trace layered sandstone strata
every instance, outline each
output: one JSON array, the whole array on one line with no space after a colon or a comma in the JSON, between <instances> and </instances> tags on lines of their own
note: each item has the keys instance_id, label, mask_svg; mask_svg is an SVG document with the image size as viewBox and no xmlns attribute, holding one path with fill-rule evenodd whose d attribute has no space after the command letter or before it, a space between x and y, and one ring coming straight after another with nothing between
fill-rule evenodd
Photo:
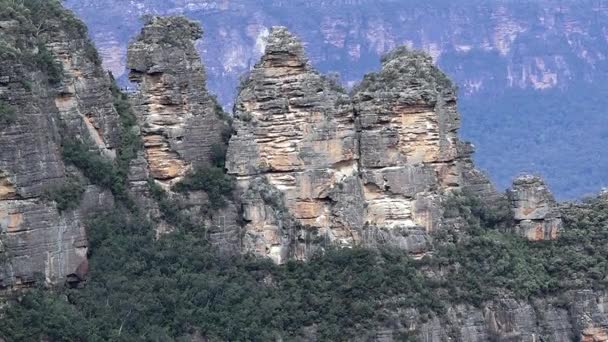
<instances>
[{"instance_id":1,"label":"layered sandstone strata","mask_svg":"<svg viewBox=\"0 0 608 342\"><path fill-rule=\"evenodd\" d=\"M87 216L112 204L112 195L92 185L88 185L78 170L65 164L61 152L62 138L79 141L104 154L109 160L113 158L119 139L119 117L112 104L109 78L100 65L86 36L86 28L70 13L64 12L61 17L46 20L38 37L31 36L26 29L29 18L25 16L12 23L0 25L0 41L9 46L21 42L42 41L53 63L61 66L60 80L49 80L44 69L21 58L9 58L0 63L0 102L14 110L14 120L0 124L0 254L0 287L14 288L31 284L39 273L47 283L77 282L83 279L88 268L86 231L83 222ZM84 184L84 195L74 208L60 212L56 204L48 199L46 194L55 191L67 182L69 178L78 178ZM30 51L22 50L23 54L47 53L39 46Z\"/></svg>"},{"instance_id":2,"label":"layered sandstone strata","mask_svg":"<svg viewBox=\"0 0 608 342\"><path fill-rule=\"evenodd\" d=\"M358 175L358 141L354 123L355 119L348 95L330 80L313 70L305 56L301 43L283 27L272 29L268 39L265 53L243 85L235 106L235 132L228 149L227 168L229 173L236 176L241 189L247 189L243 202L245 226L245 248L270 257L279 262L286 260L295 235L299 235L300 225L318 228L318 235L350 245L357 237L354 229L363 225L359 214L363 211ZM265 189L277 192L266 200L259 193ZM288 223L281 216L288 216L294 219Z\"/></svg>"},{"instance_id":3,"label":"layered sandstone strata","mask_svg":"<svg viewBox=\"0 0 608 342\"><path fill-rule=\"evenodd\" d=\"M283 261L294 249L299 250L305 231L314 231L315 239L344 245L389 243L397 245L417 254L423 254L429 247L428 233L440 226L442 197L447 192L470 185L478 192L493 192L492 187L484 176L473 168L470 156L473 148L458 139L459 118L456 108L456 98L454 86L433 64L430 57L402 49L388 56L380 73L368 75L351 97L332 82L311 68L299 41L283 27L272 29L268 39L265 53L242 85L235 107L235 134L231 139L227 160L228 172L236 176L244 194L245 248L271 257L276 261ZM260 187L276 193L272 206L255 192L264 191ZM306 256L297 252L295 256L301 258ZM289 223L278 216L290 218Z\"/></svg>"},{"instance_id":4,"label":"layered sandstone strata","mask_svg":"<svg viewBox=\"0 0 608 342\"><path fill-rule=\"evenodd\" d=\"M130 97L138 122L144 146L143 150L131 163L129 178L131 191L148 217L157 223L157 231L159 235L172 231L175 227L165 220L158 204L151 194L148 181L152 180L164 189L169 200L176 203L181 215L195 225L207 229L209 239L222 249L237 251L240 244L239 238L238 210L234 203L228 201L225 207L215 209L204 191L173 192L172 187L187 175L218 163L224 156L226 143L230 130L222 110L207 89L205 71L199 54L195 47L196 41L202 37L202 30L199 24L182 17L153 17L145 24L140 33L128 48L128 66L131 80L139 87Z\"/></svg>"},{"instance_id":5,"label":"layered sandstone strata","mask_svg":"<svg viewBox=\"0 0 608 342\"><path fill-rule=\"evenodd\" d=\"M211 95L207 91L205 83L206 78L204 69L199 55L195 48L195 41L202 37L202 31L199 25L182 17L154 17L147 22L141 32L128 49L128 67L130 71L130 80L136 83L139 89L132 97L144 141L145 155L151 177L163 183L172 184L179 180L192 168L210 165L214 149L222 144L222 134L225 130L225 123L221 117L222 112Z\"/></svg>"},{"instance_id":6,"label":"layered sandstone strata","mask_svg":"<svg viewBox=\"0 0 608 342\"><path fill-rule=\"evenodd\" d=\"M544 182L540 177L528 175L524 175L517 178L507 193L510 201L516 224L514 231L532 241L547 240L556 240L562 227L562 222L559 208L552 194Z\"/></svg>"}]
</instances>

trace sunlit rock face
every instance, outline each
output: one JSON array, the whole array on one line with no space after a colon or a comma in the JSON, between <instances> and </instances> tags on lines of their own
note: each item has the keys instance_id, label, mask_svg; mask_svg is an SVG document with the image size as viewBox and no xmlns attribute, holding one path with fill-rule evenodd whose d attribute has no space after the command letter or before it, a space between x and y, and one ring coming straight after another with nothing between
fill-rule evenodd
<instances>
[{"instance_id":1,"label":"sunlit rock face","mask_svg":"<svg viewBox=\"0 0 608 342\"><path fill-rule=\"evenodd\" d=\"M160 182L171 184L179 180L193 167L210 165L213 148L221 145L223 132L225 125L214 99L207 91L205 83L206 77L200 57L195 47L195 41L203 36L199 25L182 17L154 17L149 20L133 43L129 46L127 66L130 70L130 79L138 85L139 89L131 98L139 121L150 175Z\"/></svg>"},{"instance_id":2,"label":"sunlit rock face","mask_svg":"<svg viewBox=\"0 0 608 342\"><path fill-rule=\"evenodd\" d=\"M532 241L549 240L556 240L562 227L562 221L558 206L550 191L541 178L536 176L526 175L519 177L513 182L513 186L508 190L508 194L516 223L515 229L517 233Z\"/></svg>"},{"instance_id":3,"label":"sunlit rock face","mask_svg":"<svg viewBox=\"0 0 608 342\"><path fill-rule=\"evenodd\" d=\"M429 232L437 227L440 215L438 193L442 191L457 188L463 184L459 162L458 141L459 116L456 110L456 99L455 90L448 78L434 66L430 57L402 49L387 56L379 73L369 74L354 92L355 109L359 119L361 130L361 169L366 201L369 205L367 221L373 224L394 227L398 226L411 227L420 226Z\"/></svg>"},{"instance_id":4,"label":"sunlit rock face","mask_svg":"<svg viewBox=\"0 0 608 342\"><path fill-rule=\"evenodd\" d=\"M236 176L244 194L245 248L270 257L280 263L290 256L302 258L315 249L311 239L351 246L358 244L390 244L400 246L415 254L424 254L429 246L428 233L439 227L442 214L441 203L444 193L463 187L474 177L477 191L493 192L492 187L485 177L472 166L470 156L473 149L458 140L459 116L456 110L456 96L451 82L434 66L430 57L403 49L397 50L385 60L381 72L367 76L351 97L333 82L311 68L299 40L281 26L270 31L265 53L241 86L235 109L235 134L231 139L227 160L228 172ZM274 192L271 203L257 192Z\"/></svg>"}]
</instances>

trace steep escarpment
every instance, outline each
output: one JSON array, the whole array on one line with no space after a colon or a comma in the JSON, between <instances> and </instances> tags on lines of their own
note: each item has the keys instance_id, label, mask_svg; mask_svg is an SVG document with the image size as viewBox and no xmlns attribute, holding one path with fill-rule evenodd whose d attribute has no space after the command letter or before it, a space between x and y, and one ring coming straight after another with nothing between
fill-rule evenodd
<instances>
[{"instance_id":1,"label":"steep escarpment","mask_svg":"<svg viewBox=\"0 0 608 342\"><path fill-rule=\"evenodd\" d=\"M290 253L305 259L306 253L298 247L300 242L314 246L306 232L314 232L312 240L344 245L388 243L402 247L415 253L423 253L428 246L428 233L440 227L442 215L441 203L445 194L455 189L469 188L479 194L494 195L493 189L485 176L475 169L471 160L472 148L458 139L459 117L456 108L455 90L448 78L434 66L430 57L402 49L387 56L381 72L367 76L351 97L337 85L311 68L299 40L279 26L270 32L265 53L241 86L235 109L235 134L231 140L227 158L228 173L235 175L244 196L245 248L282 262ZM258 194L260 186L276 190L280 197L273 196L274 203L268 203Z\"/></svg>"},{"instance_id":2,"label":"steep escarpment","mask_svg":"<svg viewBox=\"0 0 608 342\"><path fill-rule=\"evenodd\" d=\"M13 48L0 51L8 62L0 64L0 243L0 274L5 288L29 287L1 297L0 340L165 340L434 341L603 341L607 335L608 205L605 195L575 203L556 204L541 178L526 176L517 179L505 198L496 192L472 162L472 146L458 140L459 119L453 87L427 56L400 48L386 57L381 71L370 75L350 95L310 67L300 42L284 28L275 28L270 34L265 54L242 85L237 103L235 127L225 162L222 135L225 125L203 83L204 73L192 46L201 33L197 25L182 17L150 18L135 43L132 75L141 87L130 97L122 93L100 69L82 27L55 2L23 2L29 6L44 3L52 7L31 7L0 18L0 44ZM28 32L34 14L54 14ZM72 286L30 286L36 281Z\"/></svg>"},{"instance_id":3,"label":"steep escarpment","mask_svg":"<svg viewBox=\"0 0 608 342\"><path fill-rule=\"evenodd\" d=\"M82 280L87 270L87 240L82 218L111 204L112 200L109 192L90 184L79 170L65 162L62 153L64 145L77 143L102 154L109 160L114 157L119 138L118 115L113 106L109 79L102 69L95 51L87 37L84 25L56 1L42 2L13 2L3 1L0 13L0 42L3 61L0 66L0 99L3 121L0 131L0 169L1 174L0 217L3 260L1 286L16 287L32 283L38 273L46 282L55 283L66 280L76 282Z\"/></svg>"}]
</instances>

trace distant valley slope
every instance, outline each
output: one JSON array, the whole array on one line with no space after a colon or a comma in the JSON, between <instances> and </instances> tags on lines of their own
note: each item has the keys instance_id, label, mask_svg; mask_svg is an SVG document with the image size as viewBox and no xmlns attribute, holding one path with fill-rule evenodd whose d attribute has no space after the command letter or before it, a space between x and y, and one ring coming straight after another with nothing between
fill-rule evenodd
<instances>
[{"instance_id":1,"label":"distant valley slope","mask_svg":"<svg viewBox=\"0 0 608 342\"><path fill-rule=\"evenodd\" d=\"M401 43L428 51L460 88L460 108L463 115L462 135L477 146L477 163L503 189L522 170L543 174L559 198L572 198L595 192L608 184L608 154L603 151L608 142L608 127L605 116L608 101L608 0L565 1L552 0L524 1L468 1L464 3L439 0L421 2L388 0L326 1L311 0L279 1L237 0L233 1L175 0L69 0L65 2L86 22L108 68L119 78L125 79L126 48L129 40L141 27L140 17L145 14L183 14L202 23L206 37L198 45L207 68L210 89L216 93L224 107L231 108L240 75L251 68L262 52L270 26L280 24L302 37L312 64L323 72L337 72L346 85L352 85L364 74L378 67L378 57Z\"/></svg>"}]
</instances>

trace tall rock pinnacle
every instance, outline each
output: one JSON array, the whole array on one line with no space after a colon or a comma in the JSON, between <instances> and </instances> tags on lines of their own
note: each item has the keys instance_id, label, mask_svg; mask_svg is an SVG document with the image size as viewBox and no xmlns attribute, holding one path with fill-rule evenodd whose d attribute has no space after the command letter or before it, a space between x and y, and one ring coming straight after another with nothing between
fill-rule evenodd
<instances>
[{"instance_id":1,"label":"tall rock pinnacle","mask_svg":"<svg viewBox=\"0 0 608 342\"><path fill-rule=\"evenodd\" d=\"M318 228L332 239L352 244L354 237L353 228L362 224L356 213L362 210L362 201L345 201L337 203L336 198L357 196L358 187L357 168L358 142L356 138L354 116L348 95L331 81L318 73L309 66L300 42L283 27L275 27L270 34L266 51L243 85L235 105L235 125L236 135L232 137L228 152L227 165L228 172L236 176L241 188L245 193L244 208L246 225L245 246L263 255L268 255L278 262L285 260L294 241L294 225L282 221L279 216L286 215L292 217L298 223ZM274 199L280 203L269 203L252 189L263 185L279 190L283 197Z\"/></svg>"},{"instance_id":2,"label":"tall rock pinnacle","mask_svg":"<svg viewBox=\"0 0 608 342\"><path fill-rule=\"evenodd\" d=\"M457 135L459 117L456 107L455 89L450 81L433 63L431 58L424 54L401 48L384 57L381 72L367 75L354 92L355 107L361 127L361 174L364 182L365 198L369 205L366 220L375 224L393 227L400 226L422 226L428 231L435 229L441 216L438 195L443 191L457 188L463 185L459 151L460 142Z\"/></svg>"},{"instance_id":3,"label":"tall rock pinnacle","mask_svg":"<svg viewBox=\"0 0 608 342\"><path fill-rule=\"evenodd\" d=\"M210 163L214 146L222 144L222 134L225 124L222 120L217 105L206 89L204 68L194 43L203 35L199 25L183 17L152 17L144 27L135 41L128 47L128 66L131 80L139 85L139 90L133 97L134 107L140 123L149 170L152 177L162 182L175 182L194 166L203 166Z\"/></svg>"}]
</instances>

